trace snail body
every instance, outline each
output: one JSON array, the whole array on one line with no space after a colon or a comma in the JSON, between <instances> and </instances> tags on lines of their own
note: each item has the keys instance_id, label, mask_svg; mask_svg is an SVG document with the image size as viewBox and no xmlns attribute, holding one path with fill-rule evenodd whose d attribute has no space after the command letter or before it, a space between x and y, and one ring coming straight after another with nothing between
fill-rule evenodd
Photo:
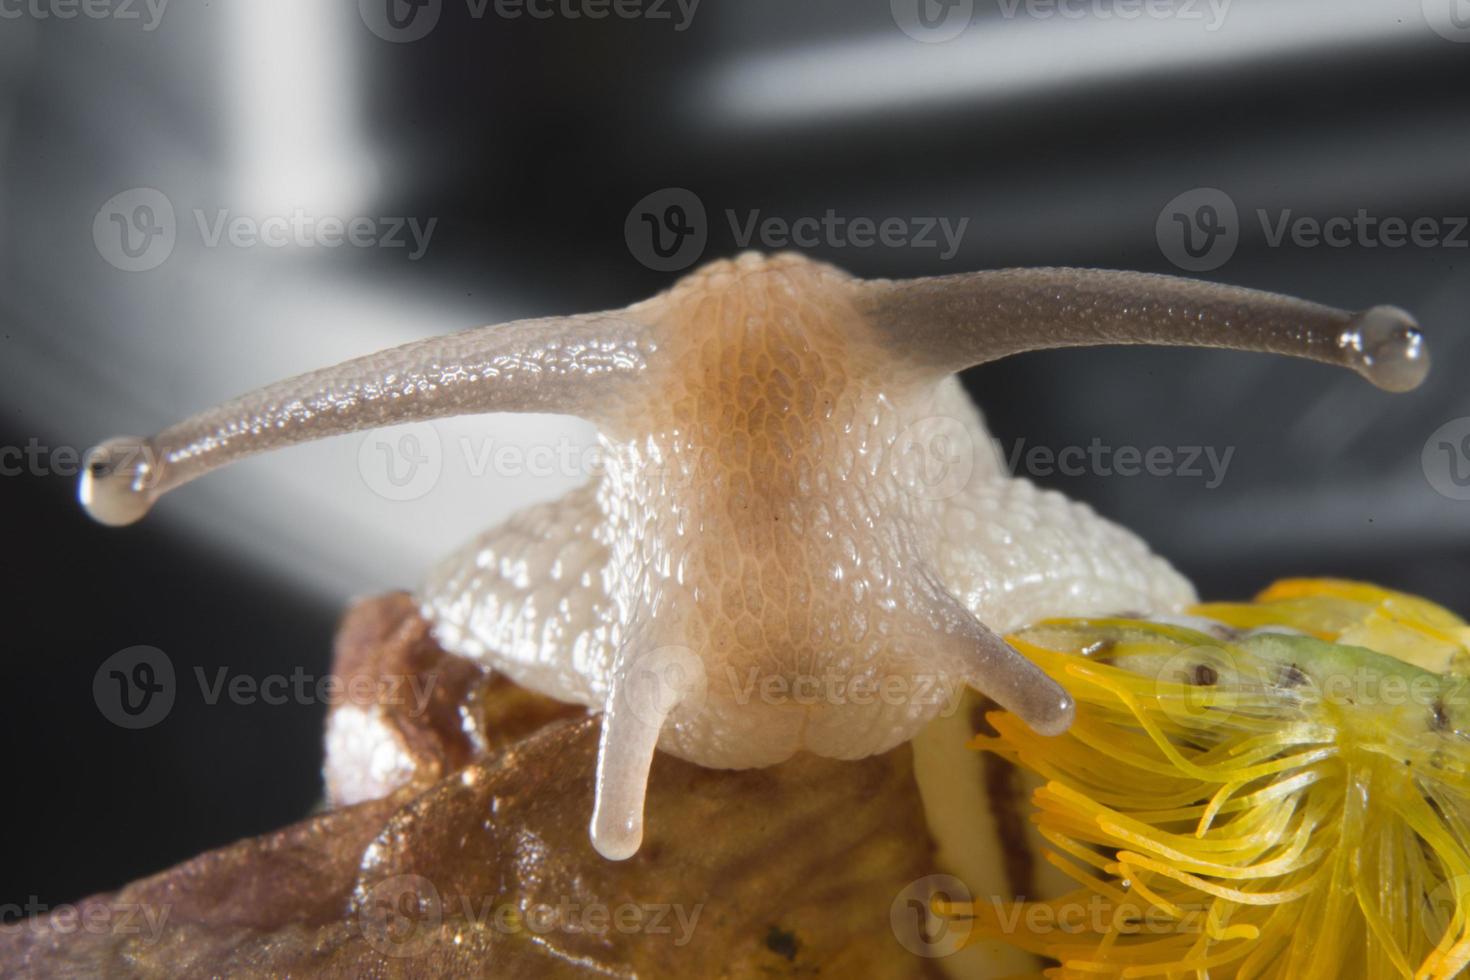
<instances>
[{"instance_id":1,"label":"snail body","mask_svg":"<svg viewBox=\"0 0 1470 980\"><path fill-rule=\"evenodd\" d=\"M1428 357L1411 318L1389 306L1354 315L1286 297L1162 276L1066 269L1010 270L901 282L860 280L797 255L744 255L699 269L661 295L616 312L516 322L422 341L267 387L146 439L112 439L82 477L81 500L106 524L137 520L161 493L240 456L333 434L463 413L548 411L578 415L597 424L605 464L591 483L516 515L434 568L416 596L441 645L542 693L604 711L591 836L601 854L619 860L638 851L647 773L656 747L708 767L770 766L802 750L836 758L861 758L904 742L972 685L1043 733L1064 732L1075 710L1069 694L1000 637L1044 617L1120 611L1172 614L1195 600L1191 585L1135 536L1077 503L1009 475L955 374L966 367L1030 349L1110 343L1186 344L1286 353L1350 367L1387 390L1407 390L1423 379Z\"/></svg>"}]
</instances>

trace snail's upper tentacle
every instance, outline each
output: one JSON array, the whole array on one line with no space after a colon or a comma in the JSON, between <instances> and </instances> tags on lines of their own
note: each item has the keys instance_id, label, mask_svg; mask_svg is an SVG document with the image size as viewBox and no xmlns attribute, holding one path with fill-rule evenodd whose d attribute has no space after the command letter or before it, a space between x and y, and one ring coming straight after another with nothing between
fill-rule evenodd
<instances>
[{"instance_id":1,"label":"snail's upper tentacle","mask_svg":"<svg viewBox=\"0 0 1470 980\"><path fill-rule=\"evenodd\" d=\"M1429 355L1413 317L1396 307L1378 306L1356 314L1269 292L1156 274L1067 268L998 270L910 280L854 282L858 305L893 343L893 349L946 374L1025 351L1078 346L1137 344L1208 347L1284 354L1347 367L1387 391L1405 391L1417 387L1428 371Z\"/></svg>"},{"instance_id":2,"label":"snail's upper tentacle","mask_svg":"<svg viewBox=\"0 0 1470 980\"><path fill-rule=\"evenodd\" d=\"M161 494L225 464L261 452L344 433L425 419L492 412L550 412L583 416L596 421L602 408L617 403L620 388L642 375L658 346L653 327L623 312L518 321L422 340L272 384L196 415L149 438L118 437L92 452L80 489L80 498L94 518L111 525L136 522Z\"/></svg>"},{"instance_id":3,"label":"snail's upper tentacle","mask_svg":"<svg viewBox=\"0 0 1470 980\"><path fill-rule=\"evenodd\" d=\"M138 520L161 494L228 462L274 448L383 425L483 412L550 411L598 419L602 411L620 406L622 388L642 375L657 350L658 299L622 311L522 321L420 341L273 384L192 417L150 438L117 437L91 453L79 492L91 515L108 524L126 524ZM1428 370L1429 356L1413 318L1395 307L1380 306L1355 314L1276 294L1160 275L1079 269L1012 269L901 281L848 281L856 310L878 329L896 356L943 374L1026 350L1105 344L1168 344L1284 353L1348 367L1385 389L1398 392L1418 386Z\"/></svg>"}]
</instances>

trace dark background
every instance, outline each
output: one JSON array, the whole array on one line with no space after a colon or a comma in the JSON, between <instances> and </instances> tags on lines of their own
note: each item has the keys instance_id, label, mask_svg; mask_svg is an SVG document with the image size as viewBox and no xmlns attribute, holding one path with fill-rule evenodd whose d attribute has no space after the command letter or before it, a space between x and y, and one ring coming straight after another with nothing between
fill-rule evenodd
<instances>
[{"instance_id":1,"label":"dark background","mask_svg":"<svg viewBox=\"0 0 1470 980\"><path fill-rule=\"evenodd\" d=\"M1240 247L1207 278L1287 292L1352 309L1390 301L1418 315L1436 356L1430 383L1412 395L1386 396L1349 374L1302 362L1199 350L1091 350L1025 355L965 376L1001 444L1234 447L1226 480L1088 475L1042 479L1140 532L1212 597L1246 597L1280 575L1321 574L1368 578L1470 612L1470 504L1437 493L1420 455L1431 432L1470 413L1470 248L1267 245L1255 213L1449 219L1470 213L1470 30L1432 31L1438 1L1234 0L1216 31L1186 17L1121 21L1105 3L1080 18L1013 16L982 0L957 38L932 44L899 30L903 1L703 0L685 30L672 20L473 17L464 0L444 0L440 22L421 40L392 44L371 32L357 4L174 0L153 29L119 19L0 18L0 446L86 447L110 433L151 431L257 384L406 339L514 317L624 306L677 278L641 265L623 230L633 205L664 187L692 189L710 214L704 259L736 252L723 213L969 218L960 253L945 261L931 249L826 245L810 251L864 277L933 274L1009 265L1077 265L1173 272L1154 230L1165 204L1194 187L1219 187L1239 206ZM434 557L516 507L575 483L446 473L432 494L406 505L375 499L358 473L351 438L218 474L172 496L142 525L115 532L90 523L75 503L73 477L36 468L0 479L0 533L6 546L0 717L8 749L0 823L0 905L70 901L303 816L319 798L322 704L207 704L193 680L194 668L264 675L327 671L334 624L350 597L415 584ZM204 248L191 209L267 216L300 207L321 214L438 217L424 258L385 248ZM93 702L92 675L111 653L141 643L167 650L181 680L169 717L142 732L114 727ZM93 219L111 196L135 187L159 188L179 210L179 244L159 268L134 274L112 267L92 240ZM589 437L566 419L479 423L522 438Z\"/></svg>"}]
</instances>

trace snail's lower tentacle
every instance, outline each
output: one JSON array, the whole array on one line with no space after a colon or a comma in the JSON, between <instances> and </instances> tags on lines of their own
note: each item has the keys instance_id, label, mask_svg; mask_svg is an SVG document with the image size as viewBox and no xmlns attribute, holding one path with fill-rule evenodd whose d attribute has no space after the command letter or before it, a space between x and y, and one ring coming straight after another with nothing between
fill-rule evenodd
<instances>
[{"instance_id":1,"label":"snail's lower tentacle","mask_svg":"<svg viewBox=\"0 0 1470 980\"><path fill-rule=\"evenodd\" d=\"M619 652L612 674L603 720L595 780L595 800L589 831L594 848L609 860L624 860L636 853L642 843L644 805L651 763L665 722L678 705L703 687L703 663L683 647L642 648L630 643Z\"/></svg>"},{"instance_id":2,"label":"snail's lower tentacle","mask_svg":"<svg viewBox=\"0 0 1470 980\"><path fill-rule=\"evenodd\" d=\"M1044 735L1061 734L1071 725L1075 712L1075 704L1070 694L1033 663L977 618L946 590L940 590L935 600L939 607L932 611L936 622L945 623L945 631L937 636L940 659L952 666L953 674L1016 715L1037 732Z\"/></svg>"}]
</instances>

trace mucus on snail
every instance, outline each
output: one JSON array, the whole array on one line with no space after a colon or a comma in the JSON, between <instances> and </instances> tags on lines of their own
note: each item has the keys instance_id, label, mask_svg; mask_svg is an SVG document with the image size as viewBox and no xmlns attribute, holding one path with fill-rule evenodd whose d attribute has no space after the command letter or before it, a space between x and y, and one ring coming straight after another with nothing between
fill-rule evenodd
<instances>
[{"instance_id":1,"label":"mucus on snail","mask_svg":"<svg viewBox=\"0 0 1470 980\"><path fill-rule=\"evenodd\" d=\"M646 779L656 747L711 768L771 766L802 750L840 759L880 753L914 736L944 701L918 692L971 684L1043 734L1065 731L1075 710L1070 696L1001 637L1047 616L1116 612L1175 613L1195 600L1191 585L1138 538L1084 506L1009 474L955 374L1025 350L1109 344L1185 345L1287 354L1350 368L1386 391L1409 391L1424 379L1429 356L1412 317L1386 305L1355 314L1280 295L1160 275L1077 269L1010 269L904 281L862 280L798 255L746 255L705 265L656 297L613 312L519 321L423 340L267 386L145 438L115 437L95 449L78 491L90 515L110 526L136 522L162 494L238 458L310 440L405 422L476 413L551 412L581 416L597 425L606 463L593 481L482 534L433 570L416 594L440 644L539 692L604 712L590 837L601 855L624 860L641 846ZM925 481L922 442L937 430L974 448L973 467L960 485L938 494ZM835 678L843 695L803 702L764 695L763 679ZM910 697L855 696L894 683Z\"/></svg>"}]
</instances>

